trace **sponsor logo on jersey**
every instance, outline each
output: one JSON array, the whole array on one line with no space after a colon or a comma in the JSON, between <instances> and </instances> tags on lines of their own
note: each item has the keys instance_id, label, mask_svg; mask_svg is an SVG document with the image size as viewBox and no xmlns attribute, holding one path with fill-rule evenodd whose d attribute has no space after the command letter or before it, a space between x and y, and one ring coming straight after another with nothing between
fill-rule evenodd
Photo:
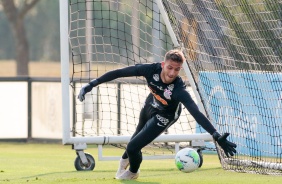
<instances>
[{"instance_id":1,"label":"sponsor logo on jersey","mask_svg":"<svg viewBox=\"0 0 282 184\"><path fill-rule=\"evenodd\" d=\"M163 117L158 114L157 113L156 118L160 121L156 124L159 126L165 127L169 122L169 120L168 119Z\"/></svg>"},{"instance_id":2,"label":"sponsor logo on jersey","mask_svg":"<svg viewBox=\"0 0 282 184\"><path fill-rule=\"evenodd\" d=\"M156 100L157 99L153 98L153 102L151 104L153 107L159 109L159 105L160 106Z\"/></svg>"},{"instance_id":3,"label":"sponsor logo on jersey","mask_svg":"<svg viewBox=\"0 0 282 184\"><path fill-rule=\"evenodd\" d=\"M152 82L150 82L150 85L157 87L159 90L163 90L163 87L161 86L156 85Z\"/></svg>"},{"instance_id":4,"label":"sponsor logo on jersey","mask_svg":"<svg viewBox=\"0 0 282 184\"><path fill-rule=\"evenodd\" d=\"M155 74L154 73L153 78L155 81L159 81L159 74Z\"/></svg>"},{"instance_id":5,"label":"sponsor logo on jersey","mask_svg":"<svg viewBox=\"0 0 282 184\"><path fill-rule=\"evenodd\" d=\"M171 98L172 92L170 90L166 89L164 91L164 96L165 98L170 100Z\"/></svg>"},{"instance_id":6,"label":"sponsor logo on jersey","mask_svg":"<svg viewBox=\"0 0 282 184\"><path fill-rule=\"evenodd\" d=\"M174 84L170 84L167 88L171 91L173 91L174 87Z\"/></svg>"},{"instance_id":7,"label":"sponsor logo on jersey","mask_svg":"<svg viewBox=\"0 0 282 184\"><path fill-rule=\"evenodd\" d=\"M149 87L151 92L156 99L157 100L163 104L164 105L168 105L167 101L161 97L157 94L155 92L151 87Z\"/></svg>"}]
</instances>

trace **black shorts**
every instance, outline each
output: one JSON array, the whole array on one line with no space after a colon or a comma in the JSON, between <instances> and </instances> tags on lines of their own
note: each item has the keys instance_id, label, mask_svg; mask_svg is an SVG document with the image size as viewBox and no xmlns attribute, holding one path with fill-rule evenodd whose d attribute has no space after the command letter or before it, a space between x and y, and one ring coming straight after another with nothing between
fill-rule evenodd
<instances>
[{"instance_id":1,"label":"black shorts","mask_svg":"<svg viewBox=\"0 0 282 184\"><path fill-rule=\"evenodd\" d=\"M150 143L168 128L177 121L181 113L181 105L177 108L175 112L161 112L156 109L149 104L145 104L140 113L139 123L134 134L133 135L130 142L131 142L130 146L133 146L136 151L139 150L139 151L144 147Z\"/></svg>"}]
</instances>

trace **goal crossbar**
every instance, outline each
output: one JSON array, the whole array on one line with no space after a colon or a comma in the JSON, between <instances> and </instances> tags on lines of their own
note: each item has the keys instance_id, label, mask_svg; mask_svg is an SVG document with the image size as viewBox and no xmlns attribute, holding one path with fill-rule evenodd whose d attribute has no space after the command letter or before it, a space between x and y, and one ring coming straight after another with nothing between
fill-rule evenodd
<instances>
[{"instance_id":1,"label":"goal crossbar","mask_svg":"<svg viewBox=\"0 0 282 184\"><path fill-rule=\"evenodd\" d=\"M76 98L82 86L93 79L115 69L138 64L161 62L166 51L177 48L182 50L187 62L184 63L180 75L187 86L187 90L196 102L201 112L205 114L220 133L229 132L228 140L237 144L236 153L233 160L226 157L222 149L217 146L217 152L223 168L229 170L281 175L281 153L282 87L281 62L282 54L281 25L280 16L282 11L278 1L253 2L230 0L219 1L173 0L148 0L144 1L130 0L119 1L105 0L61 0L60 5L62 100L63 108L63 144L77 144L79 149L83 150L86 144L111 145L123 148L130 138L139 122L139 114L148 92L145 78L139 77L134 77L138 82L127 81L122 78L106 83L101 84L86 95L85 99L82 103ZM189 141L196 139L212 140L210 135L206 134L204 129L193 118L185 107L178 120L163 134L154 141L150 148L165 148L169 150L183 140L181 147L191 146ZM171 142L176 144L168 144L162 142ZM214 144L210 144L214 150ZM72 71L70 76L70 67Z\"/></svg>"},{"instance_id":2,"label":"goal crossbar","mask_svg":"<svg viewBox=\"0 0 282 184\"><path fill-rule=\"evenodd\" d=\"M131 136L91 136L87 137L67 137L69 138L64 137L64 144L71 144L80 143L95 144L101 145L110 144L125 144L129 142L131 137ZM174 134L166 135L161 135L154 140L153 139L153 143L158 142L188 142L194 140L198 140L211 141L213 140L210 134L206 133L199 133L197 134L192 134L172 135Z\"/></svg>"},{"instance_id":3,"label":"goal crossbar","mask_svg":"<svg viewBox=\"0 0 282 184\"><path fill-rule=\"evenodd\" d=\"M63 115L62 119L63 123L63 144L69 144L82 143L104 145L102 144L107 144L128 143L131 136L100 136L78 137L71 137L70 122L71 122L70 115L70 101L69 103L70 93L71 89L69 85L70 84L69 77L69 60L70 60L68 52L69 52L68 38L69 34L68 29L68 0L61 0L60 3L60 25L61 29L60 33L61 39L61 60L62 68L61 66L62 86L62 95L63 111ZM187 142L193 140L197 140L212 141L211 135L204 133L186 134L181 135L175 134L165 135L161 135L152 142ZM162 2L158 0L155 0L160 10L162 16L168 29L170 35L172 39L174 46L179 47L180 45L177 40L176 36L171 27L166 13L165 12ZM184 68L185 72L188 76L192 76L186 63L184 63ZM194 83L192 77L189 77L190 83ZM197 100L201 103L200 97L196 95ZM200 109L204 112L202 104L200 104ZM194 91L197 90L193 88Z\"/></svg>"}]
</instances>

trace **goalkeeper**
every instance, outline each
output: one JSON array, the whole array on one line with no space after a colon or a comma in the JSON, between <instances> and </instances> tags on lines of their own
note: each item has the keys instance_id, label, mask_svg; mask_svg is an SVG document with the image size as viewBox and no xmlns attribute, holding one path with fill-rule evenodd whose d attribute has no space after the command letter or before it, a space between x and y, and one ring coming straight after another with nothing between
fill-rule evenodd
<instances>
[{"instance_id":1,"label":"goalkeeper","mask_svg":"<svg viewBox=\"0 0 282 184\"><path fill-rule=\"evenodd\" d=\"M185 89L185 85L180 76L178 75L185 60L183 53L178 50L171 50L166 53L164 60L160 63L146 64L138 64L120 69L110 71L98 78L93 80L88 84L81 88L78 98L82 102L85 98L85 94L91 91L94 86L122 77L137 76L143 76L146 78L147 84L151 92L148 96L140 113L139 122L135 132L132 136L127 146L126 150L122 156L118 170L116 174L116 179L137 179L139 175L139 170L142 159L142 154L141 149L151 142L173 124L176 122L180 115L181 111L181 104L183 104L194 118L206 131L212 135L214 139L221 147L224 151L227 157L232 156L236 153L236 144L232 143L227 140L228 133L221 135L219 134L211 123L200 111L188 92Z\"/></svg>"}]
</instances>

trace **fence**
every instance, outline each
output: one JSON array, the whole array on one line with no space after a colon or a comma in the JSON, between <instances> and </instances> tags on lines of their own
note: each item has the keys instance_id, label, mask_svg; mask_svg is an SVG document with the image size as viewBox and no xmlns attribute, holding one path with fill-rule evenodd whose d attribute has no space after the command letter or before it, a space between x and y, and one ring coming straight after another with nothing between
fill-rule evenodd
<instances>
[{"instance_id":1,"label":"fence","mask_svg":"<svg viewBox=\"0 0 282 184\"><path fill-rule=\"evenodd\" d=\"M1 90L0 100L1 104L0 109L0 141L15 140L19 141L40 140L61 140L62 134L62 125L61 121L62 117L61 87L60 78L40 78L18 77L0 77L0 92Z\"/></svg>"},{"instance_id":2,"label":"fence","mask_svg":"<svg viewBox=\"0 0 282 184\"><path fill-rule=\"evenodd\" d=\"M62 99L61 78L17 77L0 77L0 88L1 92L0 99L1 104L0 109L0 141L29 141L33 140L50 141L62 141ZM74 102L76 98L73 94L70 98L71 110L70 108L71 116L70 126L73 126L73 122L79 117L75 117L75 106ZM121 95L117 95L117 112L121 112L122 108L120 102ZM113 82L113 84L120 88L120 83ZM121 121L119 115L117 118L117 124ZM113 88L113 93L116 93L115 88ZM191 93L191 87L188 87ZM74 125L79 127L79 124ZM135 80L134 84L137 84ZM119 135L119 132L115 133ZM76 85L74 81L74 86Z\"/></svg>"}]
</instances>

